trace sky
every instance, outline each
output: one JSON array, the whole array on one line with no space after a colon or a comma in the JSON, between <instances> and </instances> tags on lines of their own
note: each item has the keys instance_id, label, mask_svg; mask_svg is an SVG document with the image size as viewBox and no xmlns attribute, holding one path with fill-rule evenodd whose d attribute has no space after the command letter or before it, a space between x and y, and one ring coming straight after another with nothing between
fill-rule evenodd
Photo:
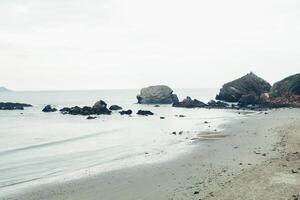
<instances>
[{"instance_id":1,"label":"sky","mask_svg":"<svg viewBox=\"0 0 300 200\"><path fill-rule=\"evenodd\" d=\"M165 84L175 88L216 88L251 71L273 83L289 75L300 72L300 0L294 0L190 0L47 0L0 0L0 85L16 90L55 90L78 89L112 89L139 88L151 85Z\"/></svg>"}]
</instances>

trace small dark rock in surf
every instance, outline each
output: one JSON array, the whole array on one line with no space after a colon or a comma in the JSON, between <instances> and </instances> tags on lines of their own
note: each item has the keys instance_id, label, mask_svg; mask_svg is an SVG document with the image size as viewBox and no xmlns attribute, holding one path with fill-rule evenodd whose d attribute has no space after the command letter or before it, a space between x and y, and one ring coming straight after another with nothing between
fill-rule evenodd
<instances>
[{"instance_id":1,"label":"small dark rock in surf","mask_svg":"<svg viewBox=\"0 0 300 200\"><path fill-rule=\"evenodd\" d=\"M155 114L150 111L146 110L139 110L137 113L137 115L143 115L144 116L153 115Z\"/></svg>"},{"instance_id":2,"label":"small dark rock in surf","mask_svg":"<svg viewBox=\"0 0 300 200\"><path fill-rule=\"evenodd\" d=\"M42 111L43 112L55 112L58 110L56 108L52 108L51 105L48 105L44 107Z\"/></svg>"},{"instance_id":3,"label":"small dark rock in surf","mask_svg":"<svg viewBox=\"0 0 300 200\"><path fill-rule=\"evenodd\" d=\"M126 110L119 112L121 115L131 115L132 114L132 110L130 110L124 111Z\"/></svg>"},{"instance_id":4,"label":"small dark rock in surf","mask_svg":"<svg viewBox=\"0 0 300 200\"><path fill-rule=\"evenodd\" d=\"M90 120L95 119L98 117L88 116L86 119Z\"/></svg>"},{"instance_id":5,"label":"small dark rock in surf","mask_svg":"<svg viewBox=\"0 0 300 200\"><path fill-rule=\"evenodd\" d=\"M113 105L111 106L110 106L109 110L115 111L116 110L122 110L122 107L121 107L117 105Z\"/></svg>"}]
</instances>

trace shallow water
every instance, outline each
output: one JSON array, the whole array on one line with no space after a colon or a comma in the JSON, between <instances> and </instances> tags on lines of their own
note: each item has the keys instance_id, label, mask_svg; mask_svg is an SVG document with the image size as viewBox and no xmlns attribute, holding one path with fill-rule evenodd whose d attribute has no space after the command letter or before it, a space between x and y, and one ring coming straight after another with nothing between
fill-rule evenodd
<instances>
[{"instance_id":1,"label":"shallow water","mask_svg":"<svg viewBox=\"0 0 300 200\"><path fill-rule=\"evenodd\" d=\"M82 176L87 175L86 170L94 171L98 173L141 164L153 163L167 160L191 151L193 138L201 131L211 131L218 128L221 124L238 116L234 111L224 110L192 109L174 108L169 105L164 105L157 107L150 105L135 105L137 90L106 90L104 91L56 91L24 92L7 92L0 94L0 101L29 103L35 106L21 111L0 111L0 191L9 188L10 190L26 184L30 184L46 182L50 178L55 178L65 177L69 174L82 171ZM130 117L120 115L116 112L109 116L100 116L94 120L86 120L86 117L80 116L63 115L58 112L52 113L41 113L42 108L48 103L58 108L77 105L82 106L91 105L101 99L105 100L109 105L117 104L126 109L132 109L135 113L140 109L151 110L156 115L145 117L134 114ZM188 95L203 101L213 99L217 91L213 89L203 89L201 90L179 90L175 91L181 98ZM172 131L183 131L182 135L173 135ZM184 114L186 117L182 118L174 116ZM203 122L210 121L209 125ZM159 119L162 115L165 119Z\"/></svg>"}]
</instances>

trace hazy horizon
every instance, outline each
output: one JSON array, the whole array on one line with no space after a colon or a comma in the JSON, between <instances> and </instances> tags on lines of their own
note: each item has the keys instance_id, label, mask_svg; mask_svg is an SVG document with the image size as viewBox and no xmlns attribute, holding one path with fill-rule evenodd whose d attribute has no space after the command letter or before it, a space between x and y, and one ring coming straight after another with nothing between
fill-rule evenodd
<instances>
[{"instance_id":1,"label":"hazy horizon","mask_svg":"<svg viewBox=\"0 0 300 200\"><path fill-rule=\"evenodd\" d=\"M101 1L91 0L2 0L0 4L0 85L13 90L51 90L138 89L146 86L161 84L168 85L173 88L219 88L225 83L240 77L252 71L272 84L292 74L299 73L300 65L300 2L295 0L282 1L278 0L259 0L249 1L227 0L204 1L194 0L183 1L175 0L155 0L151 1L139 0L105 0Z\"/></svg>"}]
</instances>

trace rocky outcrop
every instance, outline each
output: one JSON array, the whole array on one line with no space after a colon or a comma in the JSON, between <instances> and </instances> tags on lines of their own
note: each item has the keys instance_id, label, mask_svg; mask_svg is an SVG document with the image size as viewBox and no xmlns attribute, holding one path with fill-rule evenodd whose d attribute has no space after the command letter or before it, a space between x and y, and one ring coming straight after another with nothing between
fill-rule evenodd
<instances>
[{"instance_id":1,"label":"rocky outcrop","mask_svg":"<svg viewBox=\"0 0 300 200\"><path fill-rule=\"evenodd\" d=\"M206 104L196 99L192 99L191 97L186 97L183 101L179 102L173 103L173 107L191 108L202 108L207 106Z\"/></svg>"},{"instance_id":2,"label":"rocky outcrop","mask_svg":"<svg viewBox=\"0 0 300 200\"><path fill-rule=\"evenodd\" d=\"M173 90L169 87L164 85L159 85L155 86L151 86L146 88L143 88L137 98L139 104L170 104L175 103L179 101L177 95L173 94Z\"/></svg>"},{"instance_id":3,"label":"rocky outcrop","mask_svg":"<svg viewBox=\"0 0 300 200\"><path fill-rule=\"evenodd\" d=\"M43 112L55 112L58 110L56 108L52 108L51 105L48 105L44 107L42 111Z\"/></svg>"},{"instance_id":4,"label":"rocky outcrop","mask_svg":"<svg viewBox=\"0 0 300 200\"><path fill-rule=\"evenodd\" d=\"M286 78L274 84L271 90L269 100L269 105L273 107L300 107L300 73L293 75Z\"/></svg>"},{"instance_id":5,"label":"rocky outcrop","mask_svg":"<svg viewBox=\"0 0 300 200\"><path fill-rule=\"evenodd\" d=\"M124 110L118 113L122 114L120 115L131 115L133 113L132 110Z\"/></svg>"},{"instance_id":6,"label":"rocky outcrop","mask_svg":"<svg viewBox=\"0 0 300 200\"><path fill-rule=\"evenodd\" d=\"M230 105L227 103L220 101L218 101L212 100L208 102L207 105L208 108L228 108Z\"/></svg>"},{"instance_id":7,"label":"rocky outcrop","mask_svg":"<svg viewBox=\"0 0 300 200\"><path fill-rule=\"evenodd\" d=\"M254 100L253 96L255 96L255 100L260 98L261 94L269 92L271 88L271 85L267 82L253 73L252 72L240 78L228 83L224 84L219 93L216 97L217 100L221 100L229 102L238 102L242 99L241 105L249 100Z\"/></svg>"},{"instance_id":8,"label":"rocky outcrop","mask_svg":"<svg viewBox=\"0 0 300 200\"><path fill-rule=\"evenodd\" d=\"M83 116L90 115L107 115L111 114L111 112L108 108L107 110L107 105L104 101L100 100L101 101L96 102L93 107L86 106L82 107L82 108L78 106L72 107L66 107L61 109L60 112L64 114L77 115L85 115Z\"/></svg>"},{"instance_id":9,"label":"rocky outcrop","mask_svg":"<svg viewBox=\"0 0 300 200\"><path fill-rule=\"evenodd\" d=\"M113 105L109 107L109 110L114 111L118 110L122 110L122 107L121 107L117 105Z\"/></svg>"},{"instance_id":10,"label":"rocky outcrop","mask_svg":"<svg viewBox=\"0 0 300 200\"><path fill-rule=\"evenodd\" d=\"M143 115L144 116L153 115L155 114L150 111L146 110L139 110L137 113L137 115Z\"/></svg>"},{"instance_id":11,"label":"rocky outcrop","mask_svg":"<svg viewBox=\"0 0 300 200\"><path fill-rule=\"evenodd\" d=\"M25 107L32 107L32 105L28 104L20 103L4 102L0 102L0 110L24 110Z\"/></svg>"}]
</instances>

